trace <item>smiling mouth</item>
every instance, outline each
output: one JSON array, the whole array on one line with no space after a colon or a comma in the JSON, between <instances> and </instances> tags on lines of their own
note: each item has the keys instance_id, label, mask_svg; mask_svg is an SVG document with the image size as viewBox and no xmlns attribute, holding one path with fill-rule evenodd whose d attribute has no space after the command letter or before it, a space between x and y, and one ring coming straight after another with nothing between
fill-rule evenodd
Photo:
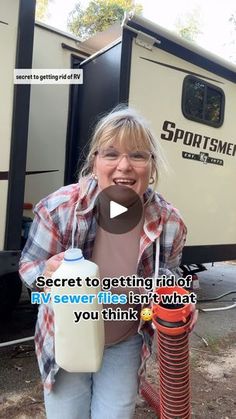
<instances>
[{"instance_id":1,"label":"smiling mouth","mask_svg":"<svg viewBox=\"0 0 236 419\"><path fill-rule=\"evenodd\" d=\"M113 179L113 182L117 185L131 186L135 184L136 182L137 181L133 179L129 179L115 178L117 179Z\"/></svg>"}]
</instances>

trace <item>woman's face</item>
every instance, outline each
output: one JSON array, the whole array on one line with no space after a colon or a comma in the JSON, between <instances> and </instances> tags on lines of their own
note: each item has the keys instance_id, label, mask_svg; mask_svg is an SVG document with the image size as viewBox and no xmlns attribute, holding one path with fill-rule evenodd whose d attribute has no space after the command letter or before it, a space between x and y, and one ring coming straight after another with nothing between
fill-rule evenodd
<instances>
[{"instance_id":1,"label":"woman's face","mask_svg":"<svg viewBox=\"0 0 236 419\"><path fill-rule=\"evenodd\" d=\"M122 146L122 147L115 142L107 148L103 146L101 151L99 151L95 158L93 169L93 173L97 176L98 180L98 187L102 190L108 187L116 184L128 187L132 189L141 197L142 197L148 186L150 178L152 174L152 160L151 158L145 166L137 167L137 165L133 165L131 160L126 156L120 156L120 158L114 161L107 161L102 155L102 151L106 152L111 150L112 154L113 151L118 152L122 154L127 154L131 151Z\"/></svg>"}]
</instances>

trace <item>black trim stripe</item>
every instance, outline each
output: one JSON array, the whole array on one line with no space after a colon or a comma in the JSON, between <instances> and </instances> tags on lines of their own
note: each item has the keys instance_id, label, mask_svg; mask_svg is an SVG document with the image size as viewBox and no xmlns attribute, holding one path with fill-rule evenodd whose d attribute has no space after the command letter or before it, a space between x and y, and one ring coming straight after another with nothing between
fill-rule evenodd
<instances>
[{"instance_id":1,"label":"black trim stripe","mask_svg":"<svg viewBox=\"0 0 236 419\"><path fill-rule=\"evenodd\" d=\"M120 75L119 100L120 103L126 103L128 104L129 95L130 79L131 63L132 49L132 35L129 31L124 29L123 31L122 46L121 54Z\"/></svg>"},{"instance_id":2,"label":"black trim stripe","mask_svg":"<svg viewBox=\"0 0 236 419\"><path fill-rule=\"evenodd\" d=\"M7 22L1 21L0 22L0 23L5 25L9 25Z\"/></svg>"},{"instance_id":3,"label":"black trim stripe","mask_svg":"<svg viewBox=\"0 0 236 419\"><path fill-rule=\"evenodd\" d=\"M57 170L53 170L37 171L26 171L25 174L28 175L32 175L45 173L58 172L59 172L58 168ZM1 171L0 174L0 180L8 180L9 178L9 172L7 171Z\"/></svg>"},{"instance_id":4,"label":"black trim stripe","mask_svg":"<svg viewBox=\"0 0 236 419\"><path fill-rule=\"evenodd\" d=\"M8 180L9 176L9 172L5 171L1 171L0 174L0 180Z\"/></svg>"},{"instance_id":5,"label":"black trim stripe","mask_svg":"<svg viewBox=\"0 0 236 419\"><path fill-rule=\"evenodd\" d=\"M194 264L216 262L231 260L236 260L236 244L226 244L222 245L214 245L192 246L188 246L184 247L183 251L182 264Z\"/></svg>"},{"instance_id":6,"label":"black trim stripe","mask_svg":"<svg viewBox=\"0 0 236 419\"><path fill-rule=\"evenodd\" d=\"M205 79L215 82L219 83L224 84L224 83L218 80L214 79L211 78L198 73L193 72L179 67L174 66L164 63L153 60L143 57L140 56L141 59L166 67L172 69L185 73L189 75L192 75Z\"/></svg>"},{"instance_id":7,"label":"black trim stripe","mask_svg":"<svg viewBox=\"0 0 236 419\"><path fill-rule=\"evenodd\" d=\"M5 238L4 250L15 250L21 248L22 211L24 202L25 177L28 131L29 106L30 96L30 85L14 85L14 92L11 145L9 175L8 198L7 202ZM16 55L15 68L21 69L24 68L32 68L33 37L34 33L35 0L21 0L19 3L20 7L19 10L18 29L16 42L17 48Z\"/></svg>"},{"instance_id":8,"label":"black trim stripe","mask_svg":"<svg viewBox=\"0 0 236 419\"><path fill-rule=\"evenodd\" d=\"M69 92L69 101L68 114L67 125L66 146L65 161L64 180L64 184L67 185L76 181L76 174L77 170L78 156L76 152L78 145L78 137L79 117L80 111L78 101L79 90L79 85L70 85ZM83 57L78 57L77 55L71 54L71 69L79 69L81 64L84 59Z\"/></svg>"},{"instance_id":9,"label":"black trim stripe","mask_svg":"<svg viewBox=\"0 0 236 419\"><path fill-rule=\"evenodd\" d=\"M30 175L41 174L46 173L59 172L58 168L57 170L52 170L36 171L26 171L26 175Z\"/></svg>"}]
</instances>

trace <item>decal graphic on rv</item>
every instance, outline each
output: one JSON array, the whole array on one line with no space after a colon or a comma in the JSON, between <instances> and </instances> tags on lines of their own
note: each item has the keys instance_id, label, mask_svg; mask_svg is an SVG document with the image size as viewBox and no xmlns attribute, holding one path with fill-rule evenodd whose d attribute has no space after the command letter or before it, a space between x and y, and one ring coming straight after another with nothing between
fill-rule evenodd
<instances>
[{"instance_id":1,"label":"decal graphic on rv","mask_svg":"<svg viewBox=\"0 0 236 419\"><path fill-rule=\"evenodd\" d=\"M162 140L172 141L176 143L180 139L184 145L188 146L195 147L226 155L232 156L236 156L236 144L234 144L229 142L223 141L219 139L184 130L176 127L176 124L173 122L165 120L163 124L161 136Z\"/></svg>"},{"instance_id":2,"label":"decal graphic on rv","mask_svg":"<svg viewBox=\"0 0 236 419\"><path fill-rule=\"evenodd\" d=\"M184 159L188 159L201 162L205 164L209 163L218 165L222 166L224 165L224 161L221 159L217 159L209 156L209 155L210 154L201 152L198 154L191 153L184 151L182 152L182 156Z\"/></svg>"}]
</instances>

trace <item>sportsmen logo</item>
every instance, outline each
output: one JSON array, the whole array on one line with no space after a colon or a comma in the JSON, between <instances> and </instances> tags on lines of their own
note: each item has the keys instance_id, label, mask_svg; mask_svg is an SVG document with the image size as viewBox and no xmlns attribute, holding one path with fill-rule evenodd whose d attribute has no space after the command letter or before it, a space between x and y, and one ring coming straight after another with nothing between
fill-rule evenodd
<instances>
[{"instance_id":1,"label":"sportsmen logo","mask_svg":"<svg viewBox=\"0 0 236 419\"><path fill-rule=\"evenodd\" d=\"M184 159L188 159L198 161L203 163L206 164L208 163L223 166L224 164L224 160L211 157L210 157L208 153L201 152L198 154L191 153L189 152L184 151L182 152L182 156Z\"/></svg>"}]
</instances>

